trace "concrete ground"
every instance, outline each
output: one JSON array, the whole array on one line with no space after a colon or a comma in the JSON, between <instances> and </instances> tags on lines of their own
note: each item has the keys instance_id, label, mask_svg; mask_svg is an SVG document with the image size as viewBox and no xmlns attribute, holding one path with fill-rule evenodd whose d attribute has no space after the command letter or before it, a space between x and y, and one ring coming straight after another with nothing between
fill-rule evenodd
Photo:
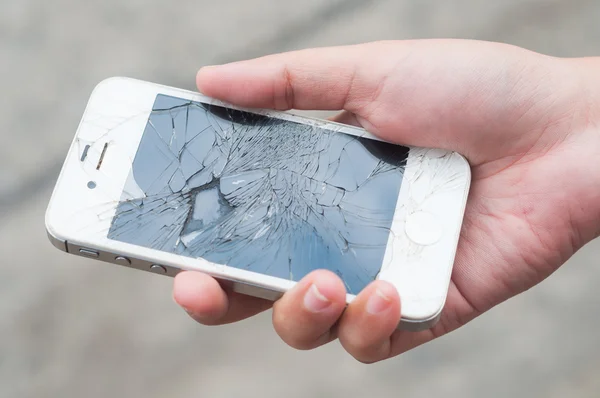
<instances>
[{"instance_id":1,"label":"concrete ground","mask_svg":"<svg viewBox=\"0 0 600 398\"><path fill-rule=\"evenodd\" d=\"M255 0L162 2L147 0L115 1L22 0L0 2L0 85L2 92L0 111L0 250L3 256L0 281L0 397L221 397L240 396L283 397L392 396L429 397L596 397L600 395L600 321L599 266L600 241L588 245L548 281L488 313L457 332L400 357L369 367L355 362L335 343L311 352L297 352L285 346L271 329L270 312L238 324L216 328L197 326L171 301L171 279L72 257L52 249L45 236L43 216L51 188L93 85L105 77L120 74L193 90L195 72L199 66L303 47L355 43L380 39L455 37L503 41L561 57L600 54L600 3L596 0L506 0L502 1L448 0Z\"/></svg>"}]
</instances>

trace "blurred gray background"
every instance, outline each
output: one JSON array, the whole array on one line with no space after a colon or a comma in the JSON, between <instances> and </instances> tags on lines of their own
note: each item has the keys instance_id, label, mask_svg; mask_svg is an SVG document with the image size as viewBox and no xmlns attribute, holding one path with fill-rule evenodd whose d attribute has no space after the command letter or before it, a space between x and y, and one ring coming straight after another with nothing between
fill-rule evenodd
<instances>
[{"instance_id":1,"label":"blurred gray background","mask_svg":"<svg viewBox=\"0 0 600 398\"><path fill-rule=\"evenodd\" d=\"M3 256L0 280L0 397L320 397L370 396L443 397L600 397L600 300L599 242L591 243L545 283L491 311L457 332L393 360L370 366L361 365L345 354L337 342L311 352L296 352L283 344L271 328L270 312L239 324L216 328L202 327L192 322L171 300L171 279L72 257L52 248L45 237L43 215L54 181L92 89L99 80L114 75L123 75L194 90L194 75L199 66L305 47L356 43L374 40L440 37L472 38L502 41L558 56L600 55L600 2L596 0L331 0L131 1L0 0L0 138L0 252Z\"/></svg>"}]
</instances>

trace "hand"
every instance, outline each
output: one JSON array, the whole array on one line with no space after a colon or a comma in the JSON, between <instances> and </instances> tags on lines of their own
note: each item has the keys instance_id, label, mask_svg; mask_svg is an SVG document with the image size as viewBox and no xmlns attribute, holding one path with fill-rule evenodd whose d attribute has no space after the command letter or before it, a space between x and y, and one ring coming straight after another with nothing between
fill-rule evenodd
<instances>
[{"instance_id":1,"label":"hand","mask_svg":"<svg viewBox=\"0 0 600 398\"><path fill-rule=\"evenodd\" d=\"M359 126L384 139L406 145L444 148L464 154L472 165L473 180L447 302L440 321L432 329L417 333L394 331L400 317L400 299L395 289L384 281L375 281L360 293L344 313L345 289L338 277L326 271L316 271L307 276L273 305L273 326L284 341L297 349L311 349L338 338L345 349L360 361L369 363L389 358L452 331L505 300L532 287L546 278L585 244L600 234L600 61L593 59L556 59L506 45L468 41L436 40L404 42L381 42L347 47L306 50L202 69L196 78L200 92L245 107L280 109L344 110L334 120ZM175 278L174 299L200 323L214 325L238 321L269 308L272 303L224 291L211 276L186 271Z\"/></svg>"}]
</instances>

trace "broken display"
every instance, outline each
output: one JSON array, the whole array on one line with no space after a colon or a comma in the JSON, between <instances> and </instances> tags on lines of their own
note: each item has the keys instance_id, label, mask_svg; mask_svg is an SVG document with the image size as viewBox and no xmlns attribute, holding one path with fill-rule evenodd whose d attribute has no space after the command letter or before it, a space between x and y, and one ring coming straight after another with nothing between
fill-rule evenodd
<instances>
[{"instance_id":1,"label":"broken display","mask_svg":"<svg viewBox=\"0 0 600 398\"><path fill-rule=\"evenodd\" d=\"M132 165L132 178L145 196L124 199L119 203L108 234L111 239L209 261L276 277L297 281L314 269L328 269L341 276L349 293L356 294L376 277L381 268L390 232L408 154L408 148L334 131L328 129L158 94Z\"/></svg>"}]
</instances>

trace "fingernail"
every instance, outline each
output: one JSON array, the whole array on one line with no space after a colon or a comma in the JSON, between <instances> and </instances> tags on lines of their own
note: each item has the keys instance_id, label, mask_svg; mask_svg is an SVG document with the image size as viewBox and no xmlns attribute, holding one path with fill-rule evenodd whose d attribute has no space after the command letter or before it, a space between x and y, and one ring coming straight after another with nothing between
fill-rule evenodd
<instances>
[{"instance_id":1,"label":"fingernail","mask_svg":"<svg viewBox=\"0 0 600 398\"><path fill-rule=\"evenodd\" d=\"M320 312L327 308L332 303L329 299L320 292L315 284L312 284L305 294L304 299L304 305L309 311L314 312Z\"/></svg>"},{"instance_id":2,"label":"fingernail","mask_svg":"<svg viewBox=\"0 0 600 398\"><path fill-rule=\"evenodd\" d=\"M376 289L374 293L370 296L367 302L366 307L367 312L374 315L381 313L388 309L391 303L391 299L380 289Z\"/></svg>"}]
</instances>

